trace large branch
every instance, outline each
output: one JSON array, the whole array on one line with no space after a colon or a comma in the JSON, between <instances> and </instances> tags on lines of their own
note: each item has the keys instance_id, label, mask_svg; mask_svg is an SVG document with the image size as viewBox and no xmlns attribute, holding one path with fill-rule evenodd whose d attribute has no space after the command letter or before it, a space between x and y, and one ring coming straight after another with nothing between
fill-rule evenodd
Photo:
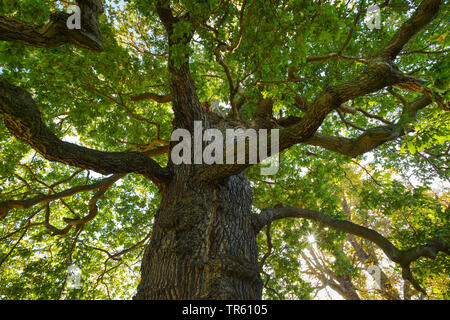
<instances>
[{"instance_id":1,"label":"large branch","mask_svg":"<svg viewBox=\"0 0 450 320\"><path fill-rule=\"evenodd\" d=\"M11 133L20 140L24 141L50 161L56 161L69 165L98 172L103 174L136 172L143 175L160 185L167 181L169 174L167 169L161 168L157 162L150 158L145 153L139 152L107 152L91 149L74 144L62 141L54 134L50 130L42 121L40 112L34 102L30 94L23 89L12 85L0 77L0 113L4 118L5 124Z\"/></svg>"},{"instance_id":2,"label":"large branch","mask_svg":"<svg viewBox=\"0 0 450 320\"><path fill-rule=\"evenodd\" d=\"M327 115L333 110L338 108L345 102L356 97L362 96L379 90L387 86L402 82L409 81L410 77L405 75L390 64L377 59L369 64L365 72L358 77L342 84L330 87L321 92L309 106L304 115L300 120L288 127L281 128L279 132L279 150L280 152L298 143L305 143L313 137ZM250 166L248 163L244 164L233 164L218 166L212 166L202 169L200 175L201 179L213 180L235 174ZM246 149L246 155L249 155L249 146L247 142ZM257 122L264 127L268 124L262 121ZM272 152L268 143L268 155ZM253 120L261 119L259 116ZM258 159L259 162L264 159Z\"/></svg>"},{"instance_id":3,"label":"large branch","mask_svg":"<svg viewBox=\"0 0 450 320\"><path fill-rule=\"evenodd\" d=\"M416 120L417 116L417 112L433 102L428 95L425 94L408 104L407 104L400 119L396 124L381 126L369 129L356 138L337 137L318 133L314 134L311 138L303 143L317 146L352 157L356 157L372 150L386 142L391 141L404 135L408 125Z\"/></svg>"},{"instance_id":4,"label":"large branch","mask_svg":"<svg viewBox=\"0 0 450 320\"><path fill-rule=\"evenodd\" d=\"M411 18L404 23L402 25L387 45L380 51L379 56L388 61L393 61L410 39L418 32L435 18L440 11L442 2L441 0L424 0L419 6Z\"/></svg>"},{"instance_id":5,"label":"large branch","mask_svg":"<svg viewBox=\"0 0 450 320\"><path fill-rule=\"evenodd\" d=\"M193 131L193 124L195 120L203 120L205 116L205 112L201 105L198 97L193 79L190 72L189 63L189 57L188 50L181 54L184 61L181 65L174 58L174 46L178 50L177 55L181 55L179 51L183 48L188 48L190 42L194 32L186 30L182 35L174 35L175 24L184 21L190 23L188 13L179 17L173 15L170 5L170 1L164 0L157 0L156 5L157 13L167 32L169 49L168 69L171 74L170 84L172 105L174 112L174 128L184 128Z\"/></svg>"},{"instance_id":6,"label":"large branch","mask_svg":"<svg viewBox=\"0 0 450 320\"><path fill-rule=\"evenodd\" d=\"M132 172L141 174L152 180L160 187L168 180L169 174L168 170L160 167L158 163L142 152L104 152L83 147L63 141L56 137L42 121L41 115L30 94L23 89L12 85L0 77L0 112L3 116L6 126L14 136L28 144L50 161L55 161L85 169L93 170L103 174L122 174ZM0 16L0 40L15 41L37 47L56 47L68 42L79 46L96 51L104 50L97 16L103 12L103 6L101 0L78 0L77 4L81 11L81 29L69 30L66 24L69 14L59 13L53 15L49 23L40 27L13 19Z\"/></svg>"},{"instance_id":7,"label":"large branch","mask_svg":"<svg viewBox=\"0 0 450 320\"><path fill-rule=\"evenodd\" d=\"M317 96L305 113L303 118L297 123L280 131L280 149L282 150L300 142L304 142L312 136L320 126L327 115L332 111L340 107L344 102L379 90L387 86L407 81L408 77L388 63L377 59L370 62L365 71L359 76L342 84L327 88Z\"/></svg>"},{"instance_id":8,"label":"large branch","mask_svg":"<svg viewBox=\"0 0 450 320\"><path fill-rule=\"evenodd\" d=\"M379 233L373 230L345 220L335 219L319 211L282 205L277 205L276 208L267 208L262 210L260 214L254 216L254 223L255 231L259 232L263 226L275 220L287 218L302 218L314 221L320 224L342 232L354 235L363 238L372 242L382 249L389 259L401 266L403 271L402 274L403 278L409 280L418 291L426 293L413 277L410 268L410 264L418 259L424 257L434 259L440 251L450 256L450 245L440 239L434 239L425 245L421 245L405 250L401 250L396 247L387 239Z\"/></svg>"},{"instance_id":9,"label":"large branch","mask_svg":"<svg viewBox=\"0 0 450 320\"><path fill-rule=\"evenodd\" d=\"M356 143L359 144L356 151L354 142L336 138L324 137L315 133L328 114L342 105L346 101L378 91L388 86L411 82L415 79L403 73L394 65L392 61L411 37L435 18L440 9L440 0L424 0L418 8L413 16L400 27L388 44L375 54L373 58L369 60L363 72L357 77L340 84L326 88L316 96L314 100L305 111L303 118L288 127L280 129L279 136L279 152L296 144L311 142L324 145L328 147L334 146L334 148L353 156L365 150L369 150L386 141L392 139L392 134L389 125L383 128L370 131ZM206 179L216 179L235 174L250 166L250 164L235 164L233 165L211 166L202 170L200 177ZM363 146L367 140L377 143L371 144L369 148ZM370 139L365 139L370 135Z\"/></svg>"},{"instance_id":10,"label":"large branch","mask_svg":"<svg viewBox=\"0 0 450 320\"><path fill-rule=\"evenodd\" d=\"M405 82L409 82L414 79L402 73L397 67L392 64L392 61L411 38L415 34L434 19L439 12L440 8L441 0L424 0L417 9L413 16L402 25L387 45L385 46L369 61L366 69L360 76L345 83L328 88L318 95L300 122L284 130L280 134L280 150L284 149L298 142L303 142L307 139L313 136L327 115L332 111L348 100L368 94L379 90L385 87Z\"/></svg>"},{"instance_id":11,"label":"large branch","mask_svg":"<svg viewBox=\"0 0 450 320\"><path fill-rule=\"evenodd\" d=\"M280 148L281 150L299 142L303 142L312 137L327 115L332 111L348 100L375 92L385 87L405 82L411 82L412 78L402 73L397 67L392 64L393 60L412 36L433 20L439 12L440 8L441 0L424 0L417 9L413 16L402 25L387 45L385 46L369 61L366 69L360 76L345 83L328 88L318 95L300 122L284 130L280 134Z\"/></svg>"},{"instance_id":12,"label":"large branch","mask_svg":"<svg viewBox=\"0 0 450 320\"><path fill-rule=\"evenodd\" d=\"M81 29L77 29L69 30L66 24L70 14L62 12L56 13L51 15L50 20L47 24L39 26L11 18L0 16L0 40L19 42L30 46L42 48L52 48L57 47L63 44L70 43L89 49L96 51L103 51L103 44L98 21L98 17L104 10L101 0L77 0L77 4L81 11Z\"/></svg>"},{"instance_id":13,"label":"large branch","mask_svg":"<svg viewBox=\"0 0 450 320\"><path fill-rule=\"evenodd\" d=\"M91 184L78 186L59 192L51 194L45 195L40 195L35 197L22 200L9 200L0 202L0 219L5 218L8 213L10 209L27 209L37 204L44 203L48 203L52 201L57 200L68 197L81 192L85 192L97 189L100 189L110 185L119 179L124 175L116 174L109 177L101 180Z\"/></svg>"}]
</instances>

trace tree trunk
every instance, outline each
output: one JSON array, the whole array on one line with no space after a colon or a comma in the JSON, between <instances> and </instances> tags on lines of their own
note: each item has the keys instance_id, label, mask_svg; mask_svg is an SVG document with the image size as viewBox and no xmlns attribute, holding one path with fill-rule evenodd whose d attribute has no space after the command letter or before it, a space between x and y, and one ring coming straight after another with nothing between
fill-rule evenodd
<instances>
[{"instance_id":1,"label":"tree trunk","mask_svg":"<svg viewBox=\"0 0 450 320\"><path fill-rule=\"evenodd\" d=\"M141 279L135 299L261 299L262 291L262 283L259 272L256 236L251 220L252 192L245 172L214 183L195 183L191 176L192 166L174 166L175 177L163 192L161 206L156 215L151 240L145 251L141 267Z\"/></svg>"},{"instance_id":2,"label":"tree trunk","mask_svg":"<svg viewBox=\"0 0 450 320\"><path fill-rule=\"evenodd\" d=\"M202 180L200 170L208 165L181 164L176 166L170 160L168 166L172 174L170 180L160 191L162 195L161 205L155 217L151 240L145 251L141 267L141 280L134 299L261 299L263 287L258 264L257 233L252 223L252 191L245 172L222 179ZM171 89L174 114L173 128L184 128L193 133L195 120L202 121L203 128L220 128L224 130L233 126L203 109L197 97L195 86L186 63L177 69L169 62L169 68L172 72ZM217 170L228 165L216 165Z\"/></svg>"},{"instance_id":3,"label":"tree trunk","mask_svg":"<svg viewBox=\"0 0 450 320\"><path fill-rule=\"evenodd\" d=\"M336 278L340 286L340 290L337 291L347 300L360 300L360 298L353 283L352 282L350 277L348 273L347 273L343 275L337 275Z\"/></svg>"}]
</instances>

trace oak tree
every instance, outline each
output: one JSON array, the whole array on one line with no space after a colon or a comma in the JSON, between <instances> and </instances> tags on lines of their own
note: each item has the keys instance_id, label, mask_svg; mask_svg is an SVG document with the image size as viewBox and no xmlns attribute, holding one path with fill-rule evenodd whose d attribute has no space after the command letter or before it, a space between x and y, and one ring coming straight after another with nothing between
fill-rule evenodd
<instances>
[{"instance_id":1,"label":"oak tree","mask_svg":"<svg viewBox=\"0 0 450 320\"><path fill-rule=\"evenodd\" d=\"M449 197L438 183L448 181L449 140L448 89L448 3L438 0L378 1L375 12L367 1L243 0L154 0L100 1L1 0L0 13L0 224L0 298L262 299L309 299L323 287L330 287L346 299L374 298L393 299L416 297L449 298ZM200 121L204 129L256 129L279 129L279 171L273 176L260 175L262 157L258 157L259 164L174 164L170 155L176 143L170 136L177 128L194 132L194 121ZM379 289L367 292L367 268L376 265L379 271ZM81 268L81 288L70 288L67 268L73 264ZM70 3L79 6L81 29L67 27L72 14L65 10ZM379 11L381 23L378 28L367 22Z\"/></svg>"}]
</instances>

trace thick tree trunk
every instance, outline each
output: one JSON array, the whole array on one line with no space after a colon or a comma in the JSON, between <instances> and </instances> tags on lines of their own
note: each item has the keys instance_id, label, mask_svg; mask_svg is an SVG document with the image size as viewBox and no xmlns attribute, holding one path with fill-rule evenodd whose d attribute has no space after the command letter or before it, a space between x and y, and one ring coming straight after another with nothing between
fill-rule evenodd
<instances>
[{"instance_id":1,"label":"thick tree trunk","mask_svg":"<svg viewBox=\"0 0 450 320\"><path fill-rule=\"evenodd\" d=\"M183 164L175 165L170 160L168 166L171 173L171 180L161 189L162 199L160 207L155 217L151 241L145 251L141 267L141 279L135 299L262 299L262 283L260 275L256 237L257 233L252 223L252 191L245 172L222 179L203 179L200 172L206 165ZM193 133L195 120L202 121L203 128L219 128L223 130L232 125L212 114L207 114L198 100L194 83L190 75L188 62L178 69L169 63L169 68L173 75L171 82L172 101L174 112L173 128L185 128ZM216 170L228 165L215 165Z\"/></svg>"},{"instance_id":2,"label":"thick tree trunk","mask_svg":"<svg viewBox=\"0 0 450 320\"><path fill-rule=\"evenodd\" d=\"M244 172L239 175L232 176L214 184L205 184L193 182L189 166L179 166L175 168L175 177L164 191L161 206L156 216L151 241L144 254L141 269L142 276L135 299L260 299L262 294L262 284L258 267L256 234L251 222L252 193L250 185Z\"/></svg>"}]
</instances>

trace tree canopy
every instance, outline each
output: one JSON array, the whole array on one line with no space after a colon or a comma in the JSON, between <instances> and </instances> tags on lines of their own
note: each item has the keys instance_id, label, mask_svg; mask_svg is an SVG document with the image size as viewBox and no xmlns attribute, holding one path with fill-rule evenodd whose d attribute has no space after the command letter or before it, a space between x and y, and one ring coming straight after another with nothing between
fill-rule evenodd
<instances>
[{"instance_id":1,"label":"tree canopy","mask_svg":"<svg viewBox=\"0 0 450 320\"><path fill-rule=\"evenodd\" d=\"M448 3L430 0L353 1L243 0L103 1L103 10L97 10L101 42L58 31L58 24L68 6L90 1L0 0L0 200L0 299L130 299L135 293L143 251L151 236L155 213L161 201L160 188L168 176L167 166L175 114L170 69L188 64L199 100L205 108L219 99L221 112L237 124L258 120L280 130L280 169L275 176L260 175L259 165L245 168L254 192L253 210L261 224L258 243L266 299L312 299L331 289L345 299L399 299L408 298L449 299L450 289L450 223L448 163L450 149ZM69 265L77 265L81 271L81 288L71 288L67 282ZM367 8L376 3L380 9L381 28L369 28ZM375 266L380 278L374 284L366 269ZM225 167L228 173L237 173L245 167ZM213 180L224 173L205 171Z\"/></svg>"}]
</instances>

